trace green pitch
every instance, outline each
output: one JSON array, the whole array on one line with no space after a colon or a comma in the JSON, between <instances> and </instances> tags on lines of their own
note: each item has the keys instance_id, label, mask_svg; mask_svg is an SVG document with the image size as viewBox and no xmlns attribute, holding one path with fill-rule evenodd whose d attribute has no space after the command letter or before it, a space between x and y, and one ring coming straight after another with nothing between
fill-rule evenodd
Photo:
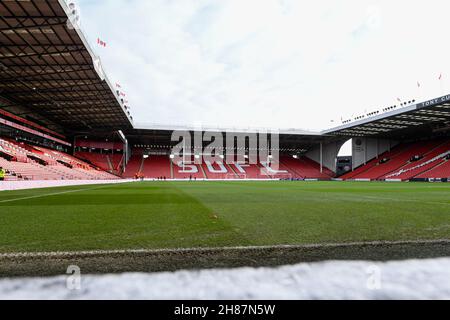
<instances>
[{"instance_id":1,"label":"green pitch","mask_svg":"<svg viewBox=\"0 0 450 320\"><path fill-rule=\"evenodd\" d=\"M0 252L59 251L113 249L176 248L325 243L385 240L450 239L450 184L314 182L138 182L118 185L86 186L6 192L0 192Z\"/></svg>"}]
</instances>

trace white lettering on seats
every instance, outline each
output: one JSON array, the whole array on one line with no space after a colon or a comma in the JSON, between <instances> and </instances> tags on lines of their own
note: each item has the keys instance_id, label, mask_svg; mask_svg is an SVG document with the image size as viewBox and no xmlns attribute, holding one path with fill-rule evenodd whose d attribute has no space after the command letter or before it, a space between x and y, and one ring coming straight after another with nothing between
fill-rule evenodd
<instances>
[{"instance_id":1,"label":"white lettering on seats","mask_svg":"<svg viewBox=\"0 0 450 320\"><path fill-rule=\"evenodd\" d=\"M185 173L194 174L199 172L198 167L195 165L193 165L185 164L183 169L183 164L184 163L180 162L176 165L180 168L178 171L180 173Z\"/></svg>"},{"instance_id":2,"label":"white lettering on seats","mask_svg":"<svg viewBox=\"0 0 450 320\"><path fill-rule=\"evenodd\" d=\"M260 162L263 167L267 170L269 174L286 174L289 172L285 170L275 170L272 168L271 168L269 163L265 162Z\"/></svg>"},{"instance_id":3,"label":"white lettering on seats","mask_svg":"<svg viewBox=\"0 0 450 320\"><path fill-rule=\"evenodd\" d=\"M249 167L249 165L245 164L233 163L233 164L239 172L239 173L244 174L246 174L246 172L243 167Z\"/></svg>"},{"instance_id":4,"label":"white lettering on seats","mask_svg":"<svg viewBox=\"0 0 450 320\"><path fill-rule=\"evenodd\" d=\"M219 169L215 169L211 163L212 162L206 161L205 162L206 164L209 172L212 173L220 174L224 174L228 173L228 171L222 162L218 162L215 164L219 166Z\"/></svg>"}]
</instances>

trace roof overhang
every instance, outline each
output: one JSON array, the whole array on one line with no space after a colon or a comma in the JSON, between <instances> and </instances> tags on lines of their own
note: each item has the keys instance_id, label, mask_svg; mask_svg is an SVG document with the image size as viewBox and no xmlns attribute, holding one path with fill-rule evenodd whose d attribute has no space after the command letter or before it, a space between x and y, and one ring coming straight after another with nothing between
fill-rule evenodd
<instances>
[{"instance_id":1,"label":"roof overhang","mask_svg":"<svg viewBox=\"0 0 450 320\"><path fill-rule=\"evenodd\" d=\"M162 126L150 125L147 127L143 126L124 132L132 147L142 148L152 150L168 150L174 145L178 144L179 135L189 132L193 141L199 136L194 133L202 133L201 138L205 132L214 133L220 133L224 143L230 135L237 136L249 136L255 134L266 134L274 139L273 135L277 135L279 148L283 152L297 154L306 152L316 147L321 143L326 144L334 142L342 143L344 138L331 135L325 135L315 132L290 129L285 129L245 128L190 127L186 126ZM204 147L212 142L203 141ZM174 140L172 140L173 133L175 133Z\"/></svg>"},{"instance_id":2,"label":"roof overhang","mask_svg":"<svg viewBox=\"0 0 450 320\"><path fill-rule=\"evenodd\" d=\"M261 128L253 127L234 127L230 126L226 127L212 126L205 125L199 126L180 125L166 124L168 125L160 124L156 124L136 123L135 129L142 130L151 130L174 131L195 131L212 132L235 133L270 133L284 135L290 135L313 136L318 136L323 135L319 132L301 129L289 128L269 128L259 127Z\"/></svg>"},{"instance_id":3,"label":"roof overhang","mask_svg":"<svg viewBox=\"0 0 450 320\"><path fill-rule=\"evenodd\" d=\"M450 94L444 96L408 106L378 115L366 118L334 128L322 132L323 134L340 136L355 137L361 136L370 137L396 137L403 136L408 133L439 130L439 128L444 128L450 124Z\"/></svg>"},{"instance_id":4,"label":"roof overhang","mask_svg":"<svg viewBox=\"0 0 450 320\"><path fill-rule=\"evenodd\" d=\"M29 1L9 0L0 2L0 98L4 109L23 117L29 116L39 120L58 132L67 133L83 132L93 130L114 130L132 128L132 120L128 110L103 71L100 59L93 51L80 28L74 26L69 18L71 10L64 0Z\"/></svg>"}]
</instances>

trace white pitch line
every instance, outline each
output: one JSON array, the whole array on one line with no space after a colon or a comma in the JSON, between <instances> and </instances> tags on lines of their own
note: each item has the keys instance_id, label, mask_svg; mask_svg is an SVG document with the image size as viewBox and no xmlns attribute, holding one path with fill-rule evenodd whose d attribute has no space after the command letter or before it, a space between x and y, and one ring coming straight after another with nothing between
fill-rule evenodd
<instances>
[{"instance_id":1,"label":"white pitch line","mask_svg":"<svg viewBox=\"0 0 450 320\"><path fill-rule=\"evenodd\" d=\"M26 200L44 197L58 195L70 193L80 192L84 191L100 189L103 188L108 187L115 184L111 184L111 185L104 186L92 188L88 188L72 190L64 191L60 192L50 193L39 195L25 197L10 199L4 200L0 200L0 203L6 203L24 200Z\"/></svg>"},{"instance_id":2,"label":"white pitch line","mask_svg":"<svg viewBox=\"0 0 450 320\"><path fill-rule=\"evenodd\" d=\"M102 250L84 251L62 252L33 252L11 253L6 253L0 254L0 259L31 258L62 258L76 256L114 255L121 254L172 254L192 252L203 253L218 251L235 251L258 250L283 249L311 249L332 248L362 246L393 245L403 245L414 244L418 245L435 244L450 244L450 239L440 239L436 240L416 240L394 241L381 241L359 242L337 243L312 244L298 245L283 245L261 246L246 246L224 247L185 248L161 249L140 249L118 250Z\"/></svg>"}]
</instances>

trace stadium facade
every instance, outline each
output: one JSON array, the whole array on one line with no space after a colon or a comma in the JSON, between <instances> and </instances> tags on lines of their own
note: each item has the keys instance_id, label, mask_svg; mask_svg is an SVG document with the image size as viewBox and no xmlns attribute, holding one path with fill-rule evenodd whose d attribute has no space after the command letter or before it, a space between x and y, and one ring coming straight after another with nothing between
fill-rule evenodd
<instances>
[{"instance_id":1,"label":"stadium facade","mask_svg":"<svg viewBox=\"0 0 450 320\"><path fill-rule=\"evenodd\" d=\"M401 105L384 108L343 121L341 126L319 132L311 132L293 129L270 132L279 138L276 150L280 155L277 159L278 170L274 172L265 166L266 159L259 159L258 163L241 163L225 160L214 163L196 163L196 157L200 157L209 143L191 144L185 153L186 161L182 164L172 161L172 149L177 142L172 139L172 131L182 131L201 136L206 132L230 133L245 137L264 134L270 130L234 128L206 128L140 125L134 122L127 103L105 74L100 60L89 45L82 31L76 27L76 13L66 1L48 0L44 1L1 1L0 6L0 167L6 168L6 180L54 180L119 179L139 176L155 179L308 179L328 180L338 178L346 180L430 180L447 181L450 176L450 94L423 102L409 101ZM351 159L339 159L338 154L343 144L350 139L353 143ZM230 148L223 144L222 156L237 152L238 146ZM241 150L248 154L252 149L248 144Z\"/></svg>"}]
</instances>

